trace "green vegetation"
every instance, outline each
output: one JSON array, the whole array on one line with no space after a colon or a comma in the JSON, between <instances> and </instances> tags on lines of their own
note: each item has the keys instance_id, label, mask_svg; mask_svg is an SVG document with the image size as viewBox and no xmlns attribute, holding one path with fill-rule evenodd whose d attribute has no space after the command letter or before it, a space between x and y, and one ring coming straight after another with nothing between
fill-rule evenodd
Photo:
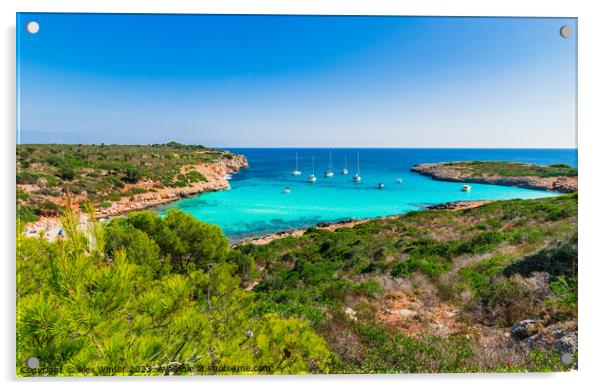
<instances>
[{"instance_id":1,"label":"green vegetation","mask_svg":"<svg viewBox=\"0 0 602 390\"><path fill-rule=\"evenodd\" d=\"M92 224L86 232L77 230L78 218L71 210L66 210L62 223L67 237L51 243L41 238L26 238L21 232L18 238L17 267L17 374L24 376L67 375L142 375L240 373L297 373L328 372L330 355L323 339L316 335L306 320L274 313L256 314L253 293L242 290L253 269L252 259L230 248L218 228L204 223L180 212L172 211L163 219L149 212L135 213L126 218L115 218L108 224ZM33 355L40 360L38 370L26 369L26 360Z\"/></svg>"},{"instance_id":2,"label":"green vegetation","mask_svg":"<svg viewBox=\"0 0 602 390\"><path fill-rule=\"evenodd\" d=\"M543 371L564 369L550 348L517 352L503 335L514 322L534 316L542 318L546 326L576 319L577 254L576 250L577 194L544 199L500 201L464 211L435 211L415 212L399 217L376 220L332 232L313 228L298 238L283 238L262 246L244 245L239 248L241 252L253 257L262 274L256 288L258 313L278 312L305 318L328 343L335 356L333 371L340 372ZM444 335L429 335L428 327L419 320L414 324L424 331L417 337L393 324L383 323L382 313L389 309L383 302L400 291L393 287L400 283L406 286L403 295L421 300L423 311L451 305L461 311L455 326L462 330ZM498 350L488 351L478 343L474 328L500 329ZM357 322L344 313L349 306L357 312ZM478 358L484 354L491 357L485 360Z\"/></svg>"},{"instance_id":3,"label":"green vegetation","mask_svg":"<svg viewBox=\"0 0 602 390\"><path fill-rule=\"evenodd\" d=\"M472 161L468 162L454 162L444 163L445 166L460 171L462 174L477 177L498 176L507 177L517 177L526 176L539 177L543 178L564 176L573 177L578 175L578 170L564 163L558 163L547 166L523 163L495 161Z\"/></svg>"},{"instance_id":4,"label":"green vegetation","mask_svg":"<svg viewBox=\"0 0 602 390\"><path fill-rule=\"evenodd\" d=\"M93 374L106 374L106 367L128 367L127 371L112 374L200 374L199 366L271 366L269 373L331 372L342 373L445 372L509 372L566 370L550 343L554 329L574 330L577 322L577 193L544 199L499 201L463 211L425 211L371 221L333 231L311 228L302 237L277 239L268 244L231 247L218 228L173 209L163 219L150 212L141 212L91 225L87 232L79 232L73 210L63 210L66 237L51 243L39 238L25 238L21 232L18 242L17 368L19 375L42 375L32 371L20 371L29 357L38 356L42 368L62 369L54 374L81 373L84 366ZM504 335L515 322L533 317L541 319L537 328L544 340L530 349ZM94 211L90 202L83 208Z\"/></svg>"},{"instance_id":5,"label":"green vegetation","mask_svg":"<svg viewBox=\"0 0 602 390\"><path fill-rule=\"evenodd\" d=\"M172 142L165 144L143 145L91 145L31 144L17 145L17 216L24 221L32 221L41 216L59 216L60 208L52 207L50 203L65 197L67 192L93 201L99 209L110 206L109 200L114 202L125 196L130 197L147 189L130 187L145 179L152 181L155 187L182 187L207 180L202 174L194 169L194 165L213 162L222 158L229 159L233 158L231 153L194 145L185 145Z\"/></svg>"}]
</instances>

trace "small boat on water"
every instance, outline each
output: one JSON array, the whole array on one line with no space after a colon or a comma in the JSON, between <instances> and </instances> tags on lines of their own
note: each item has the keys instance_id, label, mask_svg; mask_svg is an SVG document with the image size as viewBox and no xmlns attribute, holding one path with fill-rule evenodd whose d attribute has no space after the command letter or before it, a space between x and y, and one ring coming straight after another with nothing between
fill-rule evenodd
<instances>
[{"instance_id":1,"label":"small boat on water","mask_svg":"<svg viewBox=\"0 0 602 390\"><path fill-rule=\"evenodd\" d=\"M298 158L298 154L296 153L295 157L296 163L296 167L294 171L292 171L292 175L300 175L302 173L299 169Z\"/></svg>"},{"instance_id":2,"label":"small boat on water","mask_svg":"<svg viewBox=\"0 0 602 390\"><path fill-rule=\"evenodd\" d=\"M313 174L309 175L308 180L309 183L314 183L318 180L317 179L315 175L315 160L313 155L312 157L312 173Z\"/></svg>"},{"instance_id":3,"label":"small boat on water","mask_svg":"<svg viewBox=\"0 0 602 390\"><path fill-rule=\"evenodd\" d=\"M284 190L284 193L288 193L287 194L291 192L291 191L290 187L286 187Z\"/></svg>"},{"instance_id":4,"label":"small boat on water","mask_svg":"<svg viewBox=\"0 0 602 390\"><path fill-rule=\"evenodd\" d=\"M379 183L377 187L379 189L384 189L385 186L384 183Z\"/></svg>"},{"instance_id":5,"label":"small boat on water","mask_svg":"<svg viewBox=\"0 0 602 390\"><path fill-rule=\"evenodd\" d=\"M334 173L332 169L332 154L333 153L329 152L329 165L328 169L324 174L325 177L331 177L335 174Z\"/></svg>"},{"instance_id":6,"label":"small boat on water","mask_svg":"<svg viewBox=\"0 0 602 390\"><path fill-rule=\"evenodd\" d=\"M463 185L462 190L463 192L467 192L471 191L471 186L469 185Z\"/></svg>"},{"instance_id":7,"label":"small boat on water","mask_svg":"<svg viewBox=\"0 0 602 390\"><path fill-rule=\"evenodd\" d=\"M344 167L341 171L342 176L343 175L347 175L348 174L347 163L347 157L345 154L345 163Z\"/></svg>"},{"instance_id":8,"label":"small boat on water","mask_svg":"<svg viewBox=\"0 0 602 390\"><path fill-rule=\"evenodd\" d=\"M356 173L353 178L353 181L357 183L359 183L361 180L360 170L359 161L359 151L357 154L357 169Z\"/></svg>"},{"instance_id":9,"label":"small boat on water","mask_svg":"<svg viewBox=\"0 0 602 390\"><path fill-rule=\"evenodd\" d=\"M402 178L400 177L397 178L397 183L400 184L403 182Z\"/></svg>"}]
</instances>

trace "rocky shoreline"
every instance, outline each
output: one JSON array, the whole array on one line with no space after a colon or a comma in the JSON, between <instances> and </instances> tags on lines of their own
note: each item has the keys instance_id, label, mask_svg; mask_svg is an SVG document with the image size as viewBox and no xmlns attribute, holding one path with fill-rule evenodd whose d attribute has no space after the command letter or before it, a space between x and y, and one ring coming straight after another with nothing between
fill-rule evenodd
<instances>
[{"instance_id":1,"label":"rocky shoreline","mask_svg":"<svg viewBox=\"0 0 602 390\"><path fill-rule=\"evenodd\" d=\"M233 243L234 247L247 244L264 245L272 241L288 237L300 237L311 228L333 231L345 227L349 228L374 220L396 218L405 214L396 214L387 216L371 218L357 219L350 219L341 221L320 223L312 227L308 228L286 230L262 236L245 239ZM484 200L475 200L473 201L457 201L424 206L424 210L439 210L458 211L478 207L491 202Z\"/></svg>"},{"instance_id":2,"label":"rocky shoreline","mask_svg":"<svg viewBox=\"0 0 602 390\"><path fill-rule=\"evenodd\" d=\"M511 177L495 175L481 176L473 176L463 172L445 163L432 163L428 164L419 164L412 167L411 171L430 177L436 180L467 183L493 184L496 185L511 186L530 189L560 192L561 193L569 193L576 192L578 188L578 181L577 177L564 176L550 177L518 176L511 176Z\"/></svg>"},{"instance_id":3,"label":"rocky shoreline","mask_svg":"<svg viewBox=\"0 0 602 390\"><path fill-rule=\"evenodd\" d=\"M95 216L102 220L142 210L155 208L165 204L202 193L223 190L229 188L229 175L249 166L245 157L241 155L235 155L229 159L222 159L216 162L189 166L202 174L208 180L184 187L172 188L156 188L156 184L149 180L141 181L127 188L142 188L148 191L128 197L124 197L113 203L110 207L97 211ZM457 182L491 184L567 193L577 191L577 177L551 177L547 178L531 177L508 177L496 176L476 177L465 174L443 163L417 164L410 170L420 174L431 177L436 180ZM37 236L43 231L50 240L55 239L60 229L60 217L43 217L38 221L28 224L26 228L26 236ZM302 236L309 228L301 228L277 232L259 237L253 237L234 242L233 246L248 244L263 245L277 239ZM424 210L440 210L457 211L477 207L492 202L485 200L462 200L424 206ZM345 227L352 227L376 219L396 218L402 214L381 217L360 219L352 219L328 223L319 223L312 228L333 231ZM82 214L81 219L81 225L87 225L87 216ZM75 199L79 201L84 199Z\"/></svg>"},{"instance_id":4,"label":"rocky shoreline","mask_svg":"<svg viewBox=\"0 0 602 390\"><path fill-rule=\"evenodd\" d=\"M111 206L97 211L94 216L102 220L134 212L154 208L184 198L193 196L202 193L223 190L229 188L229 175L240 171L240 169L248 167L248 162L243 155L234 155L229 159L224 158L215 162L189 166L185 168L193 168L204 176L208 181L200 181L189 186L173 188L157 188L155 183L150 180L144 180L126 187L124 191L134 188L144 189L148 192L133 195L129 197L123 197L118 201L113 202ZM26 236L37 236L43 232L50 241L56 238L60 230L60 217L43 217L37 221L27 224L25 231ZM86 226L88 218L83 212L80 218L80 225ZM73 205L86 199L82 197L73 199Z\"/></svg>"},{"instance_id":5,"label":"rocky shoreline","mask_svg":"<svg viewBox=\"0 0 602 390\"><path fill-rule=\"evenodd\" d=\"M481 206L493 202L489 200L461 200L459 201L455 201L438 204L434 205L426 206L425 209L430 210L444 210L455 211L468 209Z\"/></svg>"},{"instance_id":6,"label":"rocky shoreline","mask_svg":"<svg viewBox=\"0 0 602 390\"><path fill-rule=\"evenodd\" d=\"M308 229L313 228L335 231L337 229L345 227L352 227L359 224L367 222L373 219L380 219L378 218L367 218L365 219L357 219L359 220L351 219L342 221L327 223L320 223L312 227L287 230L277 232L259 237L253 237L241 240L233 243L234 247L247 244L262 245L266 244L274 240L290 237L301 237ZM389 216L387 217L379 217L382 218L390 218L395 216Z\"/></svg>"},{"instance_id":7,"label":"rocky shoreline","mask_svg":"<svg viewBox=\"0 0 602 390\"><path fill-rule=\"evenodd\" d=\"M192 167L206 178L206 182L200 181L189 186L183 187L155 188L155 183L149 180L140 182L133 187L146 189L148 192L134 195L129 198L125 197L111 205L111 207L99 211L95 214L99 218L122 215L135 211L143 210L152 208L184 198L191 197L201 193L217 191L228 189L230 185L228 179L230 174L237 173L240 169L248 167L248 163L245 157L241 155L235 155L230 159L225 159L212 163L193 165L185 168Z\"/></svg>"}]
</instances>

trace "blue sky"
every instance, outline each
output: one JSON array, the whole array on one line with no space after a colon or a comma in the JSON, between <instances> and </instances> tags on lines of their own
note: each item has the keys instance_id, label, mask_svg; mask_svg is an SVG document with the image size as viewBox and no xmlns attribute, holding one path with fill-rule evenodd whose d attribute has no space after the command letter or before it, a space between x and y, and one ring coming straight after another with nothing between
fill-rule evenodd
<instances>
[{"instance_id":1,"label":"blue sky","mask_svg":"<svg viewBox=\"0 0 602 390\"><path fill-rule=\"evenodd\" d=\"M118 143L141 144L175 141L213 146L391 147L575 147L575 123L576 39L560 37L559 28L566 23L576 29L576 19L276 16L183 15L25 14L18 15L19 139L21 143ZM33 19L41 25L36 35L25 33L25 25Z\"/></svg>"}]
</instances>

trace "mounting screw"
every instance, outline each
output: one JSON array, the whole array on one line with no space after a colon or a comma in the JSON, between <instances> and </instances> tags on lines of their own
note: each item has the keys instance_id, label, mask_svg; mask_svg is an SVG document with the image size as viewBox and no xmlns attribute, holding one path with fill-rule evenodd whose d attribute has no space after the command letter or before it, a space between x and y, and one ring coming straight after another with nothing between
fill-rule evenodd
<instances>
[{"instance_id":1,"label":"mounting screw","mask_svg":"<svg viewBox=\"0 0 602 390\"><path fill-rule=\"evenodd\" d=\"M570 26L566 25L563 25L560 29L560 33L561 37L565 38L569 38L572 34L572 30Z\"/></svg>"},{"instance_id":2,"label":"mounting screw","mask_svg":"<svg viewBox=\"0 0 602 390\"><path fill-rule=\"evenodd\" d=\"M27 32L31 34L36 34L38 33L40 28L39 24L35 21L31 21L27 23L26 28Z\"/></svg>"}]
</instances>

